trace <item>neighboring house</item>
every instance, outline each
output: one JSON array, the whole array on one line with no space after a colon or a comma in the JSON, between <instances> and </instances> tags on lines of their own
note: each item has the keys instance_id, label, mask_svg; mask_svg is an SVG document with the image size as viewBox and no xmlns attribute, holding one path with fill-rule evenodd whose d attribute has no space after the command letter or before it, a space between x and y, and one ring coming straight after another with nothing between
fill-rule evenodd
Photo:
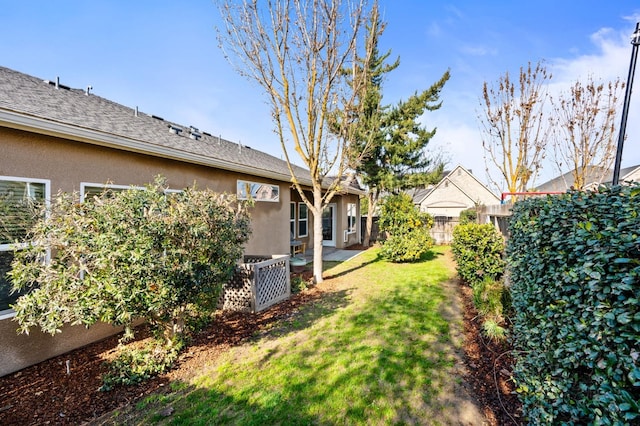
<instances>
[{"instance_id":1,"label":"neighboring house","mask_svg":"<svg viewBox=\"0 0 640 426\"><path fill-rule=\"evenodd\" d=\"M491 205L500 203L500 199L471 173L470 171L459 165L446 174L437 185L424 189L414 189L410 192L415 204L420 207L420 211L429 213L434 217L435 223L431 233L439 244L450 243L453 226L458 223L458 219L461 211L481 205Z\"/></svg>"},{"instance_id":2,"label":"neighboring house","mask_svg":"<svg viewBox=\"0 0 640 426\"><path fill-rule=\"evenodd\" d=\"M277 157L223 139L191 126L180 125L97 96L87 90L73 89L54 81L45 81L0 66L0 199L46 201L59 191L78 192L80 199L102 191L107 186L113 188L142 187L159 175L165 176L170 189L179 190L193 185L257 200L251 211L252 235L245 248L247 254L289 254L292 237L312 247L312 216L293 187L287 164ZM25 234L25 229L14 227L7 232L0 232L0 341L0 376L107 336L119 331L109 325L99 324L87 330L81 327L66 327L60 336L50 337L35 330L28 336L15 334L17 326L11 319L14 313L8 308L17 296L9 294L6 274L13 256L11 243ZM356 243L360 241L359 197L364 191L350 185L334 198L322 219L325 228L323 244L339 248ZM295 171L301 185L310 189L309 172L296 166Z\"/></svg>"},{"instance_id":3,"label":"neighboring house","mask_svg":"<svg viewBox=\"0 0 640 426\"><path fill-rule=\"evenodd\" d=\"M613 180L613 169L606 169L596 166L589 166L585 175L585 182L584 189L589 190L597 187L601 185L610 185ZM563 192L571 189L574 185L574 177L571 171L539 185L536 189L537 192ZM640 165L620 169L619 183L630 182L640 182Z\"/></svg>"}]
</instances>

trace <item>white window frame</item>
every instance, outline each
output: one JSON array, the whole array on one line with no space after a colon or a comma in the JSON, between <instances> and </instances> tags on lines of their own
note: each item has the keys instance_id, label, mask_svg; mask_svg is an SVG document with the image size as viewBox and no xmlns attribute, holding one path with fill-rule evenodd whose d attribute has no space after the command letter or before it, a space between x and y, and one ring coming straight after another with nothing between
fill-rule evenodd
<instances>
[{"instance_id":1,"label":"white window frame","mask_svg":"<svg viewBox=\"0 0 640 426\"><path fill-rule=\"evenodd\" d=\"M102 184L87 182L81 182L80 187L80 201L84 203L86 196L86 188L98 188L104 191L110 189L120 190L122 191L130 189L142 190L146 190L146 187L141 186L127 185L106 184ZM165 195L171 193L181 193L185 191L178 189L165 189L164 191Z\"/></svg>"},{"instance_id":2,"label":"white window frame","mask_svg":"<svg viewBox=\"0 0 640 426\"><path fill-rule=\"evenodd\" d=\"M309 234L308 226L309 222L309 210L307 205L303 202L299 202L298 204L298 208L297 212L298 216L298 225L297 227L298 237L307 237ZM300 234L300 225L303 221L305 224L306 233L302 234L301 232ZM306 216L303 220L301 213L301 209L303 206L306 210Z\"/></svg>"},{"instance_id":3,"label":"white window frame","mask_svg":"<svg viewBox=\"0 0 640 426\"><path fill-rule=\"evenodd\" d=\"M247 200L251 199L255 201L264 202L279 202L280 189L279 185L249 181L245 180L237 180L236 191L236 195L239 200ZM265 187L271 187L271 190L276 193L275 197L271 198L261 198L252 194L259 194L260 188ZM249 194L247 194L246 187L249 186Z\"/></svg>"},{"instance_id":4,"label":"white window frame","mask_svg":"<svg viewBox=\"0 0 640 426\"><path fill-rule=\"evenodd\" d=\"M85 200L87 188L96 188L105 191L109 189L121 190L122 191L133 188L134 189L144 190L146 188L138 186L107 184L101 183L81 182L80 187L80 202L84 202Z\"/></svg>"},{"instance_id":5,"label":"white window frame","mask_svg":"<svg viewBox=\"0 0 640 426\"><path fill-rule=\"evenodd\" d=\"M297 213L296 202L290 202L290 229L291 237L293 240L296 236L297 230L296 215Z\"/></svg>"},{"instance_id":6,"label":"white window frame","mask_svg":"<svg viewBox=\"0 0 640 426\"><path fill-rule=\"evenodd\" d=\"M357 207L356 203L347 203L347 234L355 234L357 231ZM350 223L350 218L353 217L353 223Z\"/></svg>"},{"instance_id":7,"label":"white window frame","mask_svg":"<svg viewBox=\"0 0 640 426\"><path fill-rule=\"evenodd\" d=\"M46 207L48 208L50 204L51 194L51 183L50 179L42 179L0 175L0 181L7 181L27 183L33 183L44 184L44 202ZM19 250L25 246L18 244L10 243L8 244L0 244L0 251L5 252ZM8 319L15 317L15 311L12 309L6 309L4 310L0 310L0 320Z\"/></svg>"}]
</instances>

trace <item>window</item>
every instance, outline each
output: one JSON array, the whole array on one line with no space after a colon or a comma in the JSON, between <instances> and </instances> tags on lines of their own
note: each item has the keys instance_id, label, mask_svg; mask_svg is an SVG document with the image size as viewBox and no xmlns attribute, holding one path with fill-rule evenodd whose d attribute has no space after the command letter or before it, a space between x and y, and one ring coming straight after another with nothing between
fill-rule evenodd
<instances>
[{"instance_id":1,"label":"window","mask_svg":"<svg viewBox=\"0 0 640 426\"><path fill-rule=\"evenodd\" d=\"M11 294L11 284L6 275L11 267L11 263L14 257L14 251L20 249L20 245L15 243L25 238L30 227L34 224L36 219L32 214L33 209L46 203L50 196L50 180L0 176L0 319L6 318L13 315L9 305L14 303L21 294Z\"/></svg>"},{"instance_id":2,"label":"window","mask_svg":"<svg viewBox=\"0 0 640 426\"><path fill-rule=\"evenodd\" d=\"M237 182L237 198L242 200L251 199L258 201L279 202L279 185L266 184L239 180Z\"/></svg>"},{"instance_id":3,"label":"window","mask_svg":"<svg viewBox=\"0 0 640 426\"><path fill-rule=\"evenodd\" d=\"M296 203L291 201L290 206L290 233L291 239L295 239L295 230L296 210Z\"/></svg>"},{"instance_id":4,"label":"window","mask_svg":"<svg viewBox=\"0 0 640 426\"><path fill-rule=\"evenodd\" d=\"M120 185L107 184L87 183L81 183L80 199L82 203L85 199L90 199L96 196L99 196L105 192L108 191L112 193L119 192L132 188L132 186ZM134 188L142 190L146 188L140 187L134 187Z\"/></svg>"},{"instance_id":5,"label":"window","mask_svg":"<svg viewBox=\"0 0 640 426\"><path fill-rule=\"evenodd\" d=\"M80 198L81 202L94 197L100 196L107 191L111 194L131 189L145 190L145 187L135 186L104 184L90 183L82 182L81 185ZM165 189L164 191L165 195L172 194L182 193L184 190L172 189ZM112 197L108 194L106 194L108 198Z\"/></svg>"},{"instance_id":6,"label":"window","mask_svg":"<svg viewBox=\"0 0 640 426\"><path fill-rule=\"evenodd\" d=\"M304 203L299 203L298 210L298 237L304 237L308 236L308 206Z\"/></svg>"},{"instance_id":7,"label":"window","mask_svg":"<svg viewBox=\"0 0 640 426\"><path fill-rule=\"evenodd\" d=\"M357 215L356 204L354 203L348 203L347 206L347 232L350 233L355 233L357 228L356 225Z\"/></svg>"}]
</instances>

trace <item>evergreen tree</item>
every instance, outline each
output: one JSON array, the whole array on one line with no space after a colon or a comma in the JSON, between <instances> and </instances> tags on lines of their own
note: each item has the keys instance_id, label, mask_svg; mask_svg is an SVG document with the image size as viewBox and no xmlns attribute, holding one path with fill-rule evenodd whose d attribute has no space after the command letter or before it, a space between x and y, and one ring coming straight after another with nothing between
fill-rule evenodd
<instances>
[{"instance_id":1,"label":"evergreen tree","mask_svg":"<svg viewBox=\"0 0 640 426\"><path fill-rule=\"evenodd\" d=\"M373 216L381 194L386 191L396 191L417 184L421 185L438 179L442 172L442 164L434 165L425 153L426 146L435 133L435 129L427 130L417 121L425 112L440 109L439 94L449 77L447 70L440 79L428 89L390 107L382 104L382 89L384 76L399 66L399 58L391 64L385 64L391 53L380 54L377 41L385 29L376 10L372 15L368 25L367 52L371 52L371 57L358 59L359 68L352 72L364 72L368 82L359 102L363 103L359 119L359 130L355 135L364 152L359 153L360 161L355 170L368 190L367 195L368 213L364 239L364 244L369 245Z\"/></svg>"}]
</instances>

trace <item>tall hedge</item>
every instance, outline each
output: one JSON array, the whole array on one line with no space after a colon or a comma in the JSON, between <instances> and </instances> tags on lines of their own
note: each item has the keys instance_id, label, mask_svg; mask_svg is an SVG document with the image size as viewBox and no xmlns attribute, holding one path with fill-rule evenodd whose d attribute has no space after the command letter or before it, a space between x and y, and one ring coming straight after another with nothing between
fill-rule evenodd
<instances>
[{"instance_id":1,"label":"tall hedge","mask_svg":"<svg viewBox=\"0 0 640 426\"><path fill-rule=\"evenodd\" d=\"M505 266L505 262L503 258L504 250L504 240L502 236L492 224L467 223L458 225L453 230L452 251L457 264L457 272L464 281L471 286L481 283L485 278L498 279L502 276Z\"/></svg>"},{"instance_id":2,"label":"tall hedge","mask_svg":"<svg viewBox=\"0 0 640 426\"><path fill-rule=\"evenodd\" d=\"M525 413L530 424L627 424L640 422L640 185L602 189L598 192L572 192L559 196L531 199L516 203L510 225L511 236L507 249L515 314L513 329L516 361L514 375Z\"/></svg>"}]
</instances>

